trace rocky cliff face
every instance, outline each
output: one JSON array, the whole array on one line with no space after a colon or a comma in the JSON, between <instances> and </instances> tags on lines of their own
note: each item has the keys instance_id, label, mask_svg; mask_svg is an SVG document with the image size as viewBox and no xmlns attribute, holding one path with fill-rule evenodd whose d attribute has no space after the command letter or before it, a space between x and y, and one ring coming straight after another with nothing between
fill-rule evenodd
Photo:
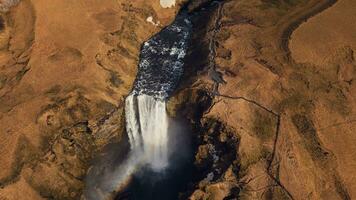
<instances>
[{"instance_id":1,"label":"rocky cliff face","mask_svg":"<svg viewBox=\"0 0 356 200\"><path fill-rule=\"evenodd\" d=\"M355 40L348 36L353 33L346 24L354 24L346 6L353 7L352 1L257 1L225 1L211 10L210 19L202 33L197 32L197 42L186 67L197 74L192 77L190 73L182 87L171 100L169 109L173 115L182 111L191 120L197 134L196 164L200 172L190 194L191 199L351 199L355 196L353 169L354 162L351 158L354 153L352 144L356 138L352 136L355 129L354 121L355 111L354 91L355 63L354 58ZM317 36L321 36L321 41L326 42L324 38L328 37L327 50L323 49ZM295 29L297 33L293 38L291 47L289 40ZM317 32L319 23L323 25L323 33ZM345 11L343 20L335 13ZM210 49L210 52L201 51L197 49ZM346 36L338 40L340 34ZM299 55L309 55L305 59ZM325 17L323 12L329 12ZM311 17L310 22L304 22ZM337 32L334 26L339 27ZM294 56L299 56L297 61Z\"/></svg>"},{"instance_id":2,"label":"rocky cliff face","mask_svg":"<svg viewBox=\"0 0 356 200\"><path fill-rule=\"evenodd\" d=\"M235 1L222 1L206 8L193 20L194 28L193 44L186 65L186 73L179 88L169 102L168 109L171 115L184 115L191 121L196 139L196 166L199 171L189 189L182 196L193 199L353 199L356 195L354 145L356 137L353 133L355 129L355 59L356 40L352 35L354 12L347 12L349 8L356 8L352 0L312 0L308 1L264 0ZM123 114L123 98L129 92L136 74L140 44L174 19L175 15L184 2L179 0L171 8L163 8L159 0L120 1L100 0L79 1L75 0L38 0L6 1L2 0L0 21L0 199L80 199L84 185L84 178L90 165L90 160L108 143L120 141L124 137ZM188 8L192 13L207 2L203 1L190 1ZM326 41L331 43L326 50L321 47ZM323 36L317 31L321 23ZM334 30L335 23L339 29Z\"/></svg>"}]
</instances>

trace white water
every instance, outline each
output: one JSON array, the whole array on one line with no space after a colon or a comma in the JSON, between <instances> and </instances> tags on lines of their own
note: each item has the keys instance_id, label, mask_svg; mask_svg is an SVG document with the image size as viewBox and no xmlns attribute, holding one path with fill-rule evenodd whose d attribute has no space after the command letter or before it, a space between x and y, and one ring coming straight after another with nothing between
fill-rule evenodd
<instances>
[{"instance_id":1,"label":"white water","mask_svg":"<svg viewBox=\"0 0 356 200\"><path fill-rule=\"evenodd\" d=\"M164 169L168 166L168 117L166 111L166 104L163 100L155 98L151 96L143 94L137 96L132 94L126 98L125 112L126 116L126 126L131 147L131 152L136 156L137 162L144 165L147 164L155 171L160 171Z\"/></svg>"}]
</instances>

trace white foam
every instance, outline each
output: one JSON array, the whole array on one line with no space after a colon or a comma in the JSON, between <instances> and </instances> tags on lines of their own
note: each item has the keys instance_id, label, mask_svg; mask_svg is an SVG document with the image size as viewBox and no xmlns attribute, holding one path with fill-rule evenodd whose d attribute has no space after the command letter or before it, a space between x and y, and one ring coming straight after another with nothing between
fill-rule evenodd
<instances>
[{"instance_id":1,"label":"white foam","mask_svg":"<svg viewBox=\"0 0 356 200\"><path fill-rule=\"evenodd\" d=\"M125 110L126 118L126 125L129 137L129 141L131 146L131 150L136 155L137 163L149 165L154 171L160 171L164 169L168 166L168 117L166 111L166 105L164 101L144 94L138 96L130 95L126 100Z\"/></svg>"}]
</instances>

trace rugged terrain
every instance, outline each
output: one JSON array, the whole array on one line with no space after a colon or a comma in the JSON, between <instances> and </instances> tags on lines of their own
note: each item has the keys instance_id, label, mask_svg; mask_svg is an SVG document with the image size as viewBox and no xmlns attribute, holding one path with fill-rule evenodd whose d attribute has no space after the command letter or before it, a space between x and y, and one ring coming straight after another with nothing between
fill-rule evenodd
<instances>
[{"instance_id":1,"label":"rugged terrain","mask_svg":"<svg viewBox=\"0 0 356 200\"><path fill-rule=\"evenodd\" d=\"M122 104L123 98L130 90L135 77L139 51L141 44L165 25L172 21L179 6L163 9L158 1L128 1L96 0L84 1L70 0L38 1L24 0L1 15L0 51L0 128L0 199L79 199L84 186L84 179L91 157L106 144L120 139L123 131ZM145 19L151 17L155 25Z\"/></svg>"},{"instance_id":2,"label":"rugged terrain","mask_svg":"<svg viewBox=\"0 0 356 200\"><path fill-rule=\"evenodd\" d=\"M355 99L356 89L354 80L356 72L355 50L356 46L355 30L356 6L353 0L233 0L225 1L205 9L200 16L194 18L194 37L186 65L186 72L180 86L169 102L168 109L171 115L181 115L191 120L197 145L195 165L199 171L189 191L182 192L182 197L193 199L348 199L356 198L355 129ZM131 88L137 69L139 50L142 43L172 21L183 2L177 2L172 8L163 8L158 0L147 1L101 0L53 0L49 3L43 0L2 1L0 27L0 200L71 199L80 199L84 186L84 179L92 159L106 144L121 141L124 135L123 100ZM188 8L192 12L206 1L193 1Z\"/></svg>"},{"instance_id":3,"label":"rugged terrain","mask_svg":"<svg viewBox=\"0 0 356 200\"><path fill-rule=\"evenodd\" d=\"M353 1L255 1L228 1L215 10L201 45L210 48L210 63L192 61L191 67L206 66L196 76L189 79L192 86L184 85L172 100L170 109L173 114L181 108L188 115L200 133L196 158L197 165L202 166L201 175L197 180L191 199L287 199L355 199L355 163L352 158L355 154L354 143L356 139L354 133L355 129L355 67L354 52L356 39L354 33L355 5ZM194 114L190 112L192 108L198 108ZM235 154L230 151L236 149Z\"/></svg>"}]
</instances>

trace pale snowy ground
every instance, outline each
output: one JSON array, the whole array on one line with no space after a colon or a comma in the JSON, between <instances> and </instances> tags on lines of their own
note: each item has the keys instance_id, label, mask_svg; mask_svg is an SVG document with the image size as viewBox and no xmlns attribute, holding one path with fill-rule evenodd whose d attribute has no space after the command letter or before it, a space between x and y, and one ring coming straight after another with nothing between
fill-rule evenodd
<instances>
[{"instance_id":1,"label":"pale snowy ground","mask_svg":"<svg viewBox=\"0 0 356 200\"><path fill-rule=\"evenodd\" d=\"M169 8L176 5L174 4L176 3L175 0L160 0L160 5L164 8Z\"/></svg>"},{"instance_id":2,"label":"pale snowy ground","mask_svg":"<svg viewBox=\"0 0 356 200\"><path fill-rule=\"evenodd\" d=\"M150 16L145 20L148 22L154 25L155 26L159 26L160 25L160 21L154 22L154 20L152 16Z\"/></svg>"}]
</instances>

